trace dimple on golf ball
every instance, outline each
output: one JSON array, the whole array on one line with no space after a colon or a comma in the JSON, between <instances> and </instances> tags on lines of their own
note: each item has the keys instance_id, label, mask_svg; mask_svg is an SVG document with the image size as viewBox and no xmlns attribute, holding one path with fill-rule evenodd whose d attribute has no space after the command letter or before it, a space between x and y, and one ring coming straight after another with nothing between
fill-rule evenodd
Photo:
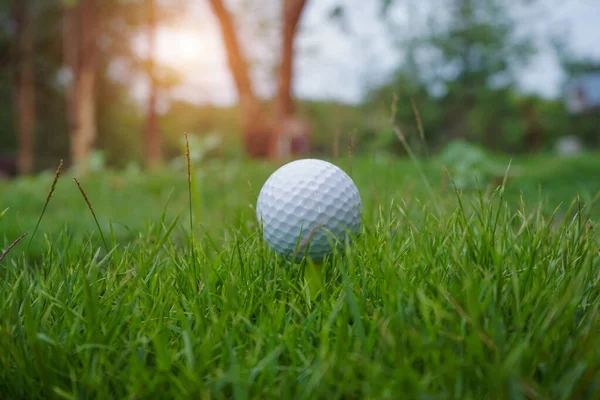
<instances>
[{"instance_id":1,"label":"dimple on golf ball","mask_svg":"<svg viewBox=\"0 0 600 400\"><path fill-rule=\"evenodd\" d=\"M263 238L276 252L288 259L299 261L306 255L318 263L334 251L332 244L345 242L351 234L358 235L361 225L362 201L358 190L354 182L342 169L327 161L316 159L302 159L287 163L275 171L264 184L258 196L256 214L258 221L262 226Z\"/></svg>"}]
</instances>

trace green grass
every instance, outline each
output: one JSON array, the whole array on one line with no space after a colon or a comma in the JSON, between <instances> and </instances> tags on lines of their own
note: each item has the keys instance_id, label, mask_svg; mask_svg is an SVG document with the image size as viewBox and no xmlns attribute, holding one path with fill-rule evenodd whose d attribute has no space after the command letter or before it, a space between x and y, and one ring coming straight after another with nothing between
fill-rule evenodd
<instances>
[{"instance_id":1,"label":"green grass","mask_svg":"<svg viewBox=\"0 0 600 400\"><path fill-rule=\"evenodd\" d=\"M355 158L336 161L356 180L364 201L364 229L354 243L338 252L322 268L322 292L311 292L304 277L307 264L290 265L273 254L259 238L253 207L260 187L274 167L264 164L209 164L196 171L192 204L195 241L190 234L186 175L128 176L109 172L81 180L109 246L106 251L94 219L75 184L66 175L60 179L29 251L25 252L28 238L15 246L0 264L0 398L136 398L253 398L576 399L596 399L600 390L600 250L598 211L592 201L600 190L600 163L596 154L573 160L561 160L561 168L551 168L552 158L513 161L520 173L504 187L483 183L481 189L456 193L435 160L422 165L434 191L430 194L414 164L403 160ZM47 176L2 184L0 210L9 208L0 221L0 239L7 248L20 234L33 231L53 177Z\"/></svg>"}]
</instances>

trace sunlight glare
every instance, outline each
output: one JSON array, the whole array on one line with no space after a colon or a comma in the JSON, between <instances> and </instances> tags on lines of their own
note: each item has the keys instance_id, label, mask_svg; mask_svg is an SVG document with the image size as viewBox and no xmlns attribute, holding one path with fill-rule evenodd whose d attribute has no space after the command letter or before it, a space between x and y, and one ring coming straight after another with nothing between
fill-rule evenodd
<instances>
[{"instance_id":1,"label":"sunlight glare","mask_svg":"<svg viewBox=\"0 0 600 400\"><path fill-rule=\"evenodd\" d=\"M189 28L182 28L174 29L160 29L157 36L156 51L157 61L162 64L184 73L215 67L222 62L222 54L221 50L220 39L210 32Z\"/></svg>"},{"instance_id":2,"label":"sunlight glare","mask_svg":"<svg viewBox=\"0 0 600 400\"><path fill-rule=\"evenodd\" d=\"M180 29L178 30L161 30L157 36L156 49L156 56L159 62L168 65L172 67L177 68L183 64L188 64L197 62L202 42L200 35L196 31Z\"/></svg>"}]
</instances>

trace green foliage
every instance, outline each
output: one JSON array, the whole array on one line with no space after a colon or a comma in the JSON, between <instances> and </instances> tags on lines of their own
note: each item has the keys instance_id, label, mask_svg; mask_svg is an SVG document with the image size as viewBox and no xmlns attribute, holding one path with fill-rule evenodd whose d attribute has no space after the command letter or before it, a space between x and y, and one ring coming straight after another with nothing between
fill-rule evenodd
<instances>
[{"instance_id":1,"label":"green foliage","mask_svg":"<svg viewBox=\"0 0 600 400\"><path fill-rule=\"evenodd\" d=\"M73 7L77 6L80 0L62 0L62 5L64 5L66 7Z\"/></svg>"},{"instance_id":2,"label":"green foliage","mask_svg":"<svg viewBox=\"0 0 600 400\"><path fill-rule=\"evenodd\" d=\"M144 111L139 105L134 103L124 87L106 78L101 78L102 83L98 89L97 95L98 99L98 131L97 148L105 152L108 164L114 167L121 168L131 162L142 162L143 156L142 136L144 124Z\"/></svg>"},{"instance_id":3,"label":"green foliage","mask_svg":"<svg viewBox=\"0 0 600 400\"><path fill-rule=\"evenodd\" d=\"M437 186L433 197L428 197L414 165L401 160L354 158L351 174L359 186L365 205L363 230L355 242L328 261L322 268L322 291L317 296L305 282L306 265L287 265L261 242L253 208L259 188L275 165L205 163L193 174L199 181L194 199L202 211L195 221L195 240L191 239L185 212L187 204L187 177L183 174L150 176L97 175L81 180L111 249L105 252L93 218L74 184L67 179L60 181L36 240L36 253L23 254L18 244L0 264L0 393L9 398L382 398L394 397L479 399L484 398L594 398L600 377L600 314L598 213L591 221L592 203L586 199L600 192L600 183L577 189L584 203L563 216L575 194L573 175L563 176L562 171L584 171L586 177L597 177L600 167L597 154L581 160L566 160L548 174L547 184L558 184L569 199L553 219L553 203L547 209L534 195L518 200L519 178L502 190L457 194ZM0 198L10 207L0 222L7 244L34 224L52 177L23 179L10 184L0 184ZM516 162L538 183L552 160L535 159ZM440 176L436 164L425 164L427 176ZM195 260L190 259L190 246L194 248ZM337 162L349 171L347 162Z\"/></svg>"},{"instance_id":4,"label":"green foliage","mask_svg":"<svg viewBox=\"0 0 600 400\"><path fill-rule=\"evenodd\" d=\"M378 129L376 117L371 116L363 112L360 107L334 102L306 101L298 101L298 112L310 122L312 131L311 135L311 139L313 151L317 154L332 154L337 145L341 153L346 152L351 140L356 139L360 140L360 136L375 134Z\"/></svg>"},{"instance_id":5,"label":"green foliage","mask_svg":"<svg viewBox=\"0 0 600 400\"><path fill-rule=\"evenodd\" d=\"M439 150L448 139L465 138L497 150L513 151L524 148L527 129L527 121L522 111L518 93L512 89L514 78L512 71L527 61L533 50L529 41L515 36L515 21L509 13L510 2L491 0L480 1L462 0L445 0L443 5L432 10L428 20L428 33L400 41L406 54L393 82L371 93L370 99L371 107L378 102L389 104L394 95L398 98L395 124L401 127L407 138L418 138L418 123L423 126L428 147ZM419 121L413 109L411 101L417 106Z\"/></svg>"},{"instance_id":6,"label":"green foliage","mask_svg":"<svg viewBox=\"0 0 600 400\"><path fill-rule=\"evenodd\" d=\"M555 42L555 48L562 67L566 75L564 85L568 84L569 80L583 74L591 72L600 72L600 59L586 57L582 57L576 54L562 39ZM593 112L579 115L569 116L567 124L569 130L578 136L589 146L600 146L600 112Z\"/></svg>"},{"instance_id":7,"label":"green foliage","mask_svg":"<svg viewBox=\"0 0 600 400\"><path fill-rule=\"evenodd\" d=\"M439 51L440 60L436 61L443 66L453 65L458 71L453 71L451 82L456 85L467 85L467 90L480 85L488 84L496 78L502 78L513 69L526 62L533 53L531 39L519 38L515 30L516 23L509 13L511 5L518 4L519 0L508 1L496 0L446 0L446 7L440 8L449 13L444 19L434 16L433 23L434 28L430 38L425 38L424 42L432 46ZM448 24L443 23L445 18L449 19Z\"/></svg>"},{"instance_id":8,"label":"green foliage","mask_svg":"<svg viewBox=\"0 0 600 400\"><path fill-rule=\"evenodd\" d=\"M421 153L425 151L424 147L435 148L443 137L442 124L442 109L439 101L430 95L426 87L419 80L417 73L409 64L406 68L399 70L393 82L370 93L364 108L370 115L375 117L377 122L376 131L367 136L362 138L364 142L380 149L388 149L402 154L405 150L392 129L392 124L398 127L406 138L410 146ZM420 123L427 143L423 143L420 137L419 125Z\"/></svg>"},{"instance_id":9,"label":"green foliage","mask_svg":"<svg viewBox=\"0 0 600 400\"><path fill-rule=\"evenodd\" d=\"M454 141L447 145L440 153L437 158L451 173L454 184L457 188L462 189L468 188L473 189L480 185L487 185L491 179L500 177L504 175L506 167L495 155L476 145L462 141Z\"/></svg>"},{"instance_id":10,"label":"green foliage","mask_svg":"<svg viewBox=\"0 0 600 400\"><path fill-rule=\"evenodd\" d=\"M524 22L516 19L509 7L525 3L517 0L507 2L496 0L475 1L469 0L444 0L440 6L431 10L427 26L430 33L399 40L406 55L393 80L370 93L365 109L372 114L385 114L396 97L397 103L394 124L401 129L411 146L421 150L425 147L432 151L442 150L446 142L459 138L484 146L489 149L515 154L551 150L557 138L567 135L579 136L590 148L600 145L598 130L600 113L570 117L561 98L549 99L521 93L515 86L515 70L526 63L535 51L530 40L517 35L517 27ZM563 45L557 45L564 70L570 75L597 69L597 60L580 60ZM393 149L397 154L403 152L386 119L380 118L380 133L378 140L371 137L368 141L377 148ZM418 132L419 122L423 127L426 144L421 143ZM411 101L417 105L420 122L411 107Z\"/></svg>"},{"instance_id":11,"label":"green foliage","mask_svg":"<svg viewBox=\"0 0 600 400\"><path fill-rule=\"evenodd\" d=\"M173 101L168 112L160 117L160 123L165 151L170 158L177 157L182 154L181 145L184 133L200 137L216 134L222 139L220 154L226 156L239 156L242 150L240 140L242 134L239 115L237 107L218 107L207 105L200 106L182 101Z\"/></svg>"}]
</instances>

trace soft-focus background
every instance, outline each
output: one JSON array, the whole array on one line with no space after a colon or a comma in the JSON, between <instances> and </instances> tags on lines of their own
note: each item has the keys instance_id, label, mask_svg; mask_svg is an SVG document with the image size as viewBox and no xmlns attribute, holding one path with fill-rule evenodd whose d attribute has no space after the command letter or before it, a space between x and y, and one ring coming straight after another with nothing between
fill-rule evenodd
<instances>
[{"instance_id":1,"label":"soft-focus background","mask_svg":"<svg viewBox=\"0 0 600 400\"><path fill-rule=\"evenodd\" d=\"M322 399L445 398L470 399L597 399L600 392L600 137L600 0L0 0L0 399L133 398ZM361 192L364 222L360 234L311 274L310 261L293 265L273 252L261 238L255 210L257 195L268 176L286 161L313 156L334 162L350 175ZM189 177L184 134L189 138Z\"/></svg>"},{"instance_id":2,"label":"soft-focus background","mask_svg":"<svg viewBox=\"0 0 600 400\"><path fill-rule=\"evenodd\" d=\"M312 156L325 157L345 154L350 146L355 154L406 157L407 145L419 156L443 154L450 144L462 151L476 151L465 142L514 157L535 154L571 154L594 151L600 143L600 49L597 45L600 27L596 20L600 7L597 1L517 0L311 0L202 0L1 0L0 5L0 169L4 178L55 169L60 159L78 175L109 168L135 170L181 168L184 132L189 133L195 160L257 158L280 163L292 157Z\"/></svg>"}]
</instances>

